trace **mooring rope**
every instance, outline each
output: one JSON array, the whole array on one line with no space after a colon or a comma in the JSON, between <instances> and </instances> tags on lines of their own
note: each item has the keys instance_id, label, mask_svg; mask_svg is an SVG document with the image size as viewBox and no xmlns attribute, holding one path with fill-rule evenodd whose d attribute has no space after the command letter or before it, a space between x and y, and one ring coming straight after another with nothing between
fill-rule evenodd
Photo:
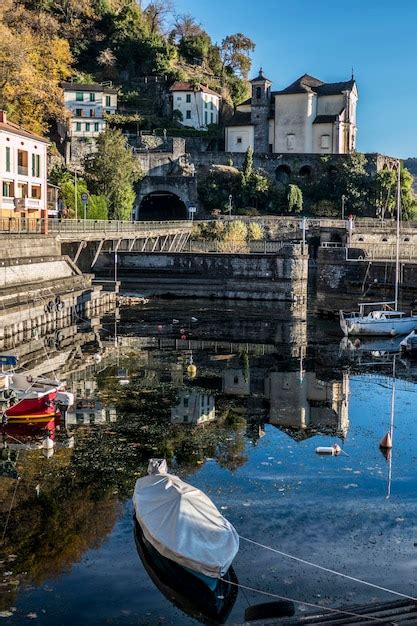
<instances>
[{"instance_id":1,"label":"mooring rope","mask_svg":"<svg viewBox=\"0 0 417 626\"><path fill-rule=\"evenodd\" d=\"M273 593L254 588L243 584L220 578L221 581L239 588L271 597L277 599L287 601L317 609L341 615L349 615L354 617L358 617L372 621L394 624L394 622L387 622L385 617L382 619L377 617L369 616L365 614L361 614L348 610L337 609L323 606L312 603Z\"/></svg>"},{"instance_id":2,"label":"mooring rope","mask_svg":"<svg viewBox=\"0 0 417 626\"><path fill-rule=\"evenodd\" d=\"M17 488L20 482L21 478L19 476L16 480L16 483L11 502L7 516L5 524L2 535L1 541L0 543L3 544L6 534L9 521L14 502L17 490Z\"/></svg>"},{"instance_id":3,"label":"mooring rope","mask_svg":"<svg viewBox=\"0 0 417 626\"><path fill-rule=\"evenodd\" d=\"M311 566L321 570L367 586L413 601L417 603L417 598L376 584L351 576L306 560L271 547L239 535L239 538L244 541L273 552L282 556L299 562L305 565Z\"/></svg>"}]
</instances>

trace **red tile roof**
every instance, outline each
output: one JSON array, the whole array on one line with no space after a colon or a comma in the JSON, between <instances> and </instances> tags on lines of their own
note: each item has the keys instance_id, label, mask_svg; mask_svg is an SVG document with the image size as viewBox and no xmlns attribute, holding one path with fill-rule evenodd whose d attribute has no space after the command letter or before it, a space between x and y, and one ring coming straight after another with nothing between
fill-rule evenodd
<instances>
[{"instance_id":1,"label":"red tile roof","mask_svg":"<svg viewBox=\"0 0 417 626\"><path fill-rule=\"evenodd\" d=\"M18 125L8 120L5 112L0 110L0 131L4 131L12 133L21 136L39 141L46 143L50 143L48 139L39 135L29 131Z\"/></svg>"},{"instance_id":2,"label":"red tile roof","mask_svg":"<svg viewBox=\"0 0 417 626\"><path fill-rule=\"evenodd\" d=\"M185 81L175 81L169 90L173 92L184 91L202 92L214 95L220 98L220 94L209 88L205 85L195 85Z\"/></svg>"}]
</instances>

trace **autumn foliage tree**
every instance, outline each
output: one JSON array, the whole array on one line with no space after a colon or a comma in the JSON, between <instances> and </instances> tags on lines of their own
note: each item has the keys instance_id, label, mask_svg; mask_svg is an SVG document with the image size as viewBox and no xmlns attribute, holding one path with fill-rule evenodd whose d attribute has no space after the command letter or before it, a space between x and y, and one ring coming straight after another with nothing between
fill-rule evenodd
<instances>
[{"instance_id":1,"label":"autumn foliage tree","mask_svg":"<svg viewBox=\"0 0 417 626\"><path fill-rule=\"evenodd\" d=\"M68 42L57 35L56 23L49 17L44 15L33 21L29 20L26 12L20 5L12 0L4 0L0 5L0 107L7 111L11 120L34 132L42 134L47 132L51 119L65 119L62 90L59 85L60 81L68 77L72 59Z\"/></svg>"}]
</instances>

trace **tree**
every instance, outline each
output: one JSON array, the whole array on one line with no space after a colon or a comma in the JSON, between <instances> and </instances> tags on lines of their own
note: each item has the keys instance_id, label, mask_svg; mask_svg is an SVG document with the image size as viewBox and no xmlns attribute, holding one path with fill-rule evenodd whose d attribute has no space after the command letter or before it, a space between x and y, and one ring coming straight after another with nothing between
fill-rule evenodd
<instances>
[{"instance_id":1,"label":"tree","mask_svg":"<svg viewBox=\"0 0 417 626\"><path fill-rule=\"evenodd\" d=\"M377 205L385 216L396 216L397 194L397 185L398 171L395 167L394 169L384 169L377 173L375 182L376 192L376 201ZM401 203L401 211L403 219L412 219L416 211L416 198L413 191L413 178L407 168L406 169L402 163L400 173Z\"/></svg>"},{"instance_id":2,"label":"tree","mask_svg":"<svg viewBox=\"0 0 417 626\"><path fill-rule=\"evenodd\" d=\"M242 173L245 180L248 181L251 175L252 175L253 167L253 150L252 146L248 146L247 151L246 149L245 157L242 169Z\"/></svg>"},{"instance_id":3,"label":"tree","mask_svg":"<svg viewBox=\"0 0 417 626\"><path fill-rule=\"evenodd\" d=\"M106 198L102 196L92 195L88 198L87 211L87 219L102 220L108 220L108 210Z\"/></svg>"},{"instance_id":4,"label":"tree","mask_svg":"<svg viewBox=\"0 0 417 626\"><path fill-rule=\"evenodd\" d=\"M110 219L129 219L132 211L135 197L133 186L141 177L141 171L137 160L128 145L126 139L119 130L107 129L97 138L97 152L87 156L84 162L87 179L96 194L104 196L107 202Z\"/></svg>"},{"instance_id":5,"label":"tree","mask_svg":"<svg viewBox=\"0 0 417 626\"><path fill-rule=\"evenodd\" d=\"M148 4L144 10L144 16L151 33L158 33L163 32L165 23L167 16L172 13L174 6L172 0L154 0Z\"/></svg>"},{"instance_id":6,"label":"tree","mask_svg":"<svg viewBox=\"0 0 417 626\"><path fill-rule=\"evenodd\" d=\"M222 40L220 48L220 54L223 65L223 70L229 70L229 72L236 73L246 80L251 67L251 63L250 52L254 51L255 47L255 43L248 37L241 33L235 33L237 34L227 36Z\"/></svg>"},{"instance_id":7,"label":"tree","mask_svg":"<svg viewBox=\"0 0 417 626\"><path fill-rule=\"evenodd\" d=\"M64 120L66 116L63 100L63 93L59 83L69 75L72 58L68 44L64 39L51 34L50 23L46 22L45 30L41 29L42 20L35 21L39 31L29 26L27 17L17 21L14 8L20 16L18 9L12 2L2 7L0 17L3 21L0 26L0 108L6 109L11 120L31 131L41 134L47 132L51 119Z\"/></svg>"},{"instance_id":8,"label":"tree","mask_svg":"<svg viewBox=\"0 0 417 626\"><path fill-rule=\"evenodd\" d=\"M288 208L289 212L294 212L298 213L302 211L303 205L303 198L301 189L297 185L291 184L288 187L287 196Z\"/></svg>"}]
</instances>

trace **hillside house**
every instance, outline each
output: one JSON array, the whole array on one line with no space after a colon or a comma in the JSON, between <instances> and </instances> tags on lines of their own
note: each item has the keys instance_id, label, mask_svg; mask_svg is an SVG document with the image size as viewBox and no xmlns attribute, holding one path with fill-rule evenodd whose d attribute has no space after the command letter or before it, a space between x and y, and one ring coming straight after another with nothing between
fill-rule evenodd
<instances>
[{"instance_id":1,"label":"hillside house","mask_svg":"<svg viewBox=\"0 0 417 626\"><path fill-rule=\"evenodd\" d=\"M221 96L216 92L203 85L192 85L191 83L182 81L176 81L170 88L172 111L181 113L181 122L183 126L202 130L206 130L209 124L219 124L219 112Z\"/></svg>"}]
</instances>

